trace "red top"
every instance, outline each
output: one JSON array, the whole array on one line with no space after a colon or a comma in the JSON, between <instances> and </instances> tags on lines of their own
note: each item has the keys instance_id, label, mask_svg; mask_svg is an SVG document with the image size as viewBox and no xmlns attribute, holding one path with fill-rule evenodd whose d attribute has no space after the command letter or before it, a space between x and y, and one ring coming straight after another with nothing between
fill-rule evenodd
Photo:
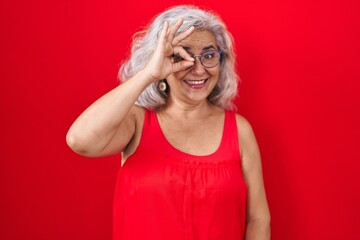
<instances>
[{"instance_id":1,"label":"red top","mask_svg":"<svg viewBox=\"0 0 360 240\"><path fill-rule=\"evenodd\" d=\"M220 146L214 153L206 156L196 156L179 151L169 143L162 132L155 112L146 110L144 124L141 139L138 147L134 154L130 156L119 170L115 192L113 220L113 226L114 240L226 240L239 240L244 239L245 223L245 216L247 189L242 173L237 131L235 112L226 111L223 134Z\"/></svg>"}]
</instances>

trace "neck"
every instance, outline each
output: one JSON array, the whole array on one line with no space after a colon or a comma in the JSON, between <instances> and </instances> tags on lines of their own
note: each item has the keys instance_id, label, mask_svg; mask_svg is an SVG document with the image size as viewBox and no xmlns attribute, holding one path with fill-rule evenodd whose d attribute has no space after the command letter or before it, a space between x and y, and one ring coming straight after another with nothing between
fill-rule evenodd
<instances>
[{"instance_id":1,"label":"neck","mask_svg":"<svg viewBox=\"0 0 360 240\"><path fill-rule=\"evenodd\" d=\"M161 111L165 111L175 117L181 118L185 118L189 119L194 118L198 118L202 116L206 116L213 110L215 106L214 106L206 100L199 102L195 102L191 103L179 101L172 98L169 98L166 105Z\"/></svg>"}]
</instances>

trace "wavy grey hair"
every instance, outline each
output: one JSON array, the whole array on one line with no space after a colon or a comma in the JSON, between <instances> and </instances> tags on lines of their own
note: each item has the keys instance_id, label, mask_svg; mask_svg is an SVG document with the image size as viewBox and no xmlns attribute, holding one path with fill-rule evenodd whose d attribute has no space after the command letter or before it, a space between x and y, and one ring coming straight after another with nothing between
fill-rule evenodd
<instances>
[{"instance_id":1,"label":"wavy grey hair","mask_svg":"<svg viewBox=\"0 0 360 240\"><path fill-rule=\"evenodd\" d=\"M160 33L165 22L168 21L170 26L175 24L179 18L183 18L183 23L175 35L182 33L193 26L197 29L206 30L213 32L219 48L223 51L218 82L208 97L209 102L224 109L234 109L233 99L237 96L237 89L239 78L235 70L235 55L232 35L228 32L224 23L215 13L202 10L197 7L188 5L182 5L171 8L155 17L154 21L144 30L139 32L134 35L130 57L121 65L118 77L122 82L126 81L142 69L150 59L156 47ZM149 109L156 109L166 104L167 96L159 90L159 80L149 85L141 94L135 104Z\"/></svg>"}]
</instances>

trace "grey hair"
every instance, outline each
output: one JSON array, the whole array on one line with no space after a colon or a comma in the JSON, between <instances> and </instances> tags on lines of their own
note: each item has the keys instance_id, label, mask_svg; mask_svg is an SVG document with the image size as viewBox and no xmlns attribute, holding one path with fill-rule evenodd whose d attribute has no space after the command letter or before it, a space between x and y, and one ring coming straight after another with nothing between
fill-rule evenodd
<instances>
[{"instance_id":1,"label":"grey hair","mask_svg":"<svg viewBox=\"0 0 360 240\"><path fill-rule=\"evenodd\" d=\"M120 68L118 76L122 82L127 80L143 69L152 56L157 44L159 36L165 22L168 21L170 26L174 25L181 17L184 20L182 25L179 29L176 34L180 34L193 26L197 29L206 30L213 32L219 48L223 51L222 56L218 83L208 97L209 102L224 109L234 109L233 99L236 97L239 78L235 70L235 54L232 34L228 32L224 23L215 13L202 10L197 7L189 5L182 5L171 8L157 16L154 20L146 29L135 34L133 40L130 57L124 62ZM151 84L141 93L136 102L137 105L150 109L156 109L166 104L166 95L159 90L159 81Z\"/></svg>"}]
</instances>

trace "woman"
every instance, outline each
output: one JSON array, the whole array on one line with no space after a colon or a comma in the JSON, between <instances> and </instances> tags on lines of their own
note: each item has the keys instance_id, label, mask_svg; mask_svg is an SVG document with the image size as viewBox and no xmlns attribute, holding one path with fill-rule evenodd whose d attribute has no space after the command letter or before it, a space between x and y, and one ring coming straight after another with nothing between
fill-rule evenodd
<instances>
[{"instance_id":1,"label":"woman","mask_svg":"<svg viewBox=\"0 0 360 240\"><path fill-rule=\"evenodd\" d=\"M122 166L119 171L115 193L114 212L114 239L217 239L221 240L242 239L270 239L270 217L263 183L260 156L256 141L250 125L244 118L233 111L233 100L237 91L237 76L234 69L234 53L232 39L223 22L215 14L201 10L192 6L177 6L158 15L150 26L134 38L131 57L121 66L120 76L123 83L99 99L81 114L71 127L67 135L67 143L75 151L83 156L96 157L122 153L123 159Z\"/></svg>"}]
</instances>

